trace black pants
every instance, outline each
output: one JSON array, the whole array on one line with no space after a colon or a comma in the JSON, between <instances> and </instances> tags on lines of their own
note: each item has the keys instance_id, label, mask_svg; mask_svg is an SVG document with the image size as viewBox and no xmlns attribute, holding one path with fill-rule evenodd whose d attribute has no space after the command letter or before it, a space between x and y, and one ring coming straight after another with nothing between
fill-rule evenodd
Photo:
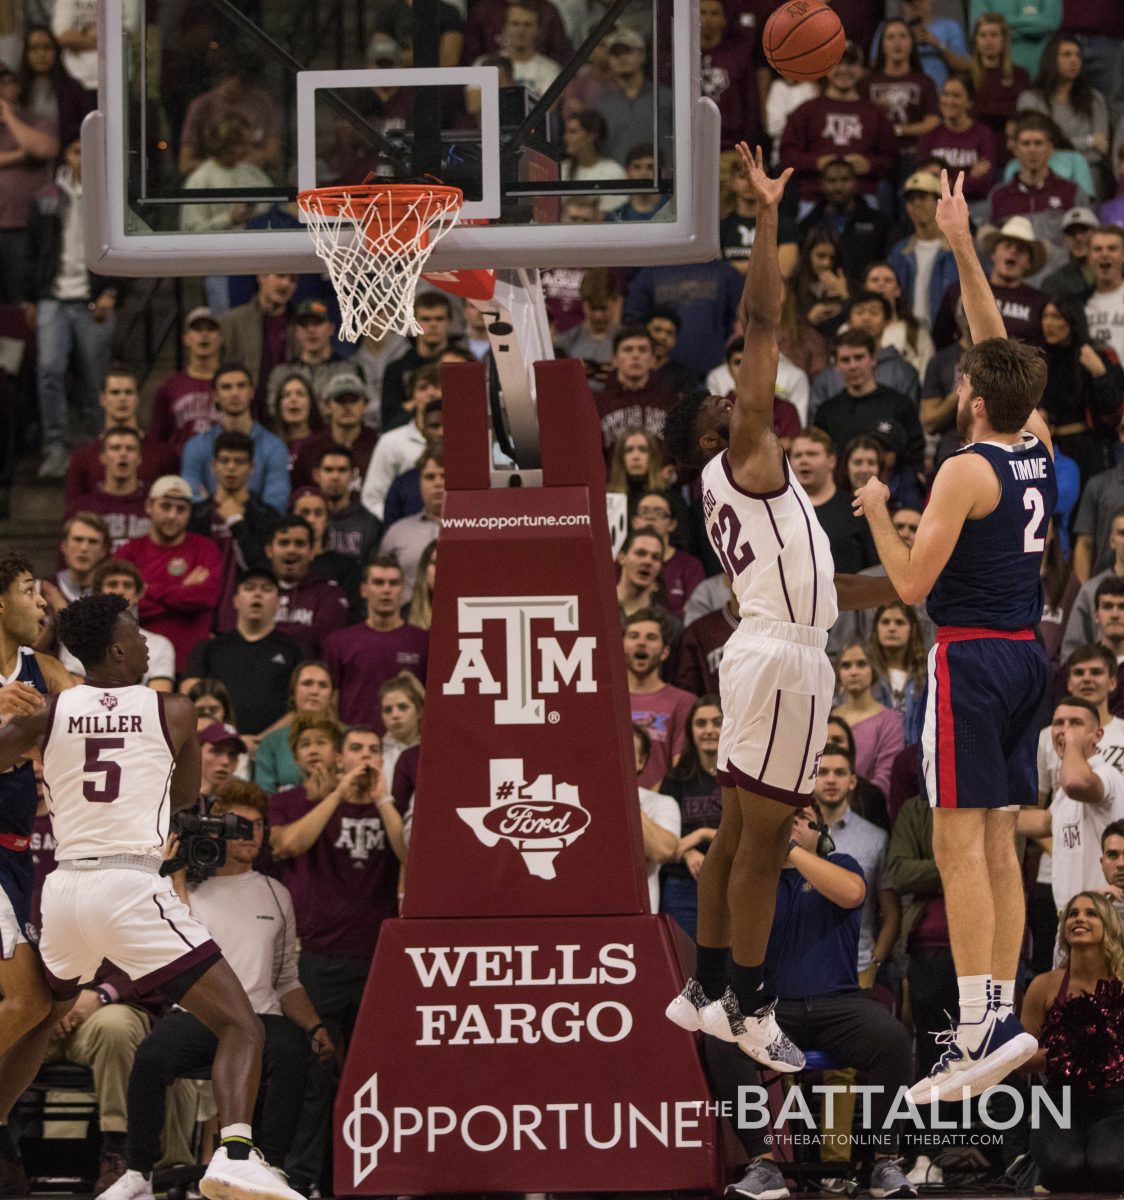
<instances>
[{"instance_id":1,"label":"black pants","mask_svg":"<svg viewBox=\"0 0 1124 1200\"><path fill-rule=\"evenodd\" d=\"M890 1150L897 1146L897 1131L883 1129L885 1119L901 1087L912 1084L913 1055L908 1032L890 1011L863 992L857 991L806 1000L779 1000L776 1010L776 1020L798 1047L816 1049L860 1073L863 1084L880 1085L870 1099L870 1133L875 1136L888 1135L891 1140L874 1145L876 1150ZM857 1108L856 1117L861 1118L862 1110Z\"/></svg>"},{"instance_id":2,"label":"black pants","mask_svg":"<svg viewBox=\"0 0 1124 1200\"><path fill-rule=\"evenodd\" d=\"M918 1076L927 1075L941 1054L935 1039L937 1033L949 1028L950 1018L954 1020L958 1012L959 997L955 968L950 947L934 947L911 949L907 976L915 1030Z\"/></svg>"},{"instance_id":3,"label":"black pants","mask_svg":"<svg viewBox=\"0 0 1124 1200\"><path fill-rule=\"evenodd\" d=\"M1115 1089L1091 1096L1073 1092L1070 1129L1058 1128L1043 1105L1041 1128L1030 1130L1030 1147L1032 1155L1040 1170L1042 1184L1052 1191L1073 1192L1085 1191L1119 1193L1124 1192L1124 1089Z\"/></svg>"},{"instance_id":4,"label":"black pants","mask_svg":"<svg viewBox=\"0 0 1124 1200\"><path fill-rule=\"evenodd\" d=\"M299 966L299 977L322 1022L327 1026L338 1050L343 1054L357 1018L359 1006L370 969L370 960L320 955L302 949ZM284 1168L294 1182L304 1186L319 1184L329 1157L330 1118L338 1081L333 1064L314 1065L309 1073L298 1125L284 1162Z\"/></svg>"},{"instance_id":5,"label":"black pants","mask_svg":"<svg viewBox=\"0 0 1124 1200\"><path fill-rule=\"evenodd\" d=\"M138 1047L129 1081L127 1101L128 1125L128 1168L149 1173L158 1157L165 1110L165 1088L175 1079L211 1067L218 1040L200 1020L183 1010L174 1010L155 1024L149 1036ZM270 1164L279 1165L290 1145L299 1117L302 1097L312 1057L307 1035L284 1016L266 1015L261 1017L265 1030L262 1071L264 1093L259 1099L254 1121L256 1142Z\"/></svg>"}]
</instances>

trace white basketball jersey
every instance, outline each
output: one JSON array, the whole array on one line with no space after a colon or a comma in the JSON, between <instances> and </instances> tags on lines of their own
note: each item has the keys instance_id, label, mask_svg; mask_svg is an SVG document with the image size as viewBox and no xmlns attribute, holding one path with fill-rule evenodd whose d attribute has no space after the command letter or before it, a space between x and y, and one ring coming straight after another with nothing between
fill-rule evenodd
<instances>
[{"instance_id":1,"label":"white basketball jersey","mask_svg":"<svg viewBox=\"0 0 1124 1200\"><path fill-rule=\"evenodd\" d=\"M777 492L757 494L745 491L733 479L725 450L709 461L702 473L704 517L710 541L732 585L741 616L829 629L838 617L833 560L829 540L816 517L811 502L784 462L787 484Z\"/></svg>"},{"instance_id":2,"label":"white basketball jersey","mask_svg":"<svg viewBox=\"0 0 1124 1200\"><path fill-rule=\"evenodd\" d=\"M111 688L83 685L58 693L42 747L43 774L58 861L130 853L160 853L168 834L170 814L169 788L175 757L165 723L159 693L141 685Z\"/></svg>"}]
</instances>

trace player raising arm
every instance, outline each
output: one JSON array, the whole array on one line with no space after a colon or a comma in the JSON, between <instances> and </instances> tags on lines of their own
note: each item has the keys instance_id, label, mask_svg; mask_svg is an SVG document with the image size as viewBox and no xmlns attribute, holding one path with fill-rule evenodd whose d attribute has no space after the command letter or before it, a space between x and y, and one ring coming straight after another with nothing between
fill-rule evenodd
<instances>
[{"instance_id":1,"label":"player raising arm","mask_svg":"<svg viewBox=\"0 0 1124 1200\"><path fill-rule=\"evenodd\" d=\"M926 787L934 812L933 847L943 886L960 1000L959 1021L942 1059L910 1093L917 1103L986 1090L1033 1054L1037 1044L1013 1016L1014 983L1023 933L1025 901L1014 839L1018 806L1036 802L1037 713L1051 676L1046 657L1033 632L1044 608L1040 566L1057 493L1050 436L1036 411L1046 380L1043 352L1006 336L1005 326L972 244L962 174L951 191L944 171L936 221L955 253L973 345L962 357L957 393L957 428L967 444L939 470L911 550L891 526L887 488L875 477L856 492L855 509L865 515L887 575L905 603L923 601L938 630L930 661L922 750Z\"/></svg>"},{"instance_id":2,"label":"player raising arm","mask_svg":"<svg viewBox=\"0 0 1124 1200\"><path fill-rule=\"evenodd\" d=\"M138 684L149 663L147 644L123 596L100 594L80 598L59 615L59 637L86 669L86 683L59 695L37 713L19 716L0 729L0 771L7 770L36 748L40 751L58 864L43 886L41 955L56 1003L50 1021L61 1019L105 957L124 970L143 992L157 990L202 1021L218 1039L211 1075L223 1138L199 1187L208 1200L299 1200L252 1146L251 1118L258 1091L264 1031L240 984L206 929L196 921L159 870L171 812L192 804L199 794L200 760L194 705L184 696L159 693ZM129 1171L114 1187L132 1200L152 1197L151 1181ZM11 1086L6 1069L0 1085L0 1102Z\"/></svg>"}]
</instances>

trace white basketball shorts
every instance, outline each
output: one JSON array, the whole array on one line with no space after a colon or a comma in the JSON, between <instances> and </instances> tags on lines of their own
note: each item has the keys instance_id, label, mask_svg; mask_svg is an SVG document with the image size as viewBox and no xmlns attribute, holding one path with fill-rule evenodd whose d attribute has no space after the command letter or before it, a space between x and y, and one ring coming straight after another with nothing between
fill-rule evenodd
<instances>
[{"instance_id":1,"label":"white basketball shorts","mask_svg":"<svg viewBox=\"0 0 1124 1200\"><path fill-rule=\"evenodd\" d=\"M827 632L817 628L744 617L725 648L720 668L720 689L724 715L718 751L718 784L738 788L802 808L813 789L835 686L834 670L825 652Z\"/></svg>"},{"instance_id":2,"label":"white basketball shorts","mask_svg":"<svg viewBox=\"0 0 1124 1200\"><path fill-rule=\"evenodd\" d=\"M108 959L130 976L142 992L157 990L197 964L220 953L218 946L174 891L168 879L147 871L121 868L94 870L67 869L61 866L47 876L43 889L40 952L55 998L68 999L93 978L103 959Z\"/></svg>"}]
</instances>

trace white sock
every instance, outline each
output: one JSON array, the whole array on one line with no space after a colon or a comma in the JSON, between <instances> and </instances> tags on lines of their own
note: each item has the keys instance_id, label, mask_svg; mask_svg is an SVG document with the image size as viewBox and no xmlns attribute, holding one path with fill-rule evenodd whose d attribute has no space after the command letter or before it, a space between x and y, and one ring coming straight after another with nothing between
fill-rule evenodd
<instances>
[{"instance_id":1,"label":"white sock","mask_svg":"<svg viewBox=\"0 0 1124 1200\"><path fill-rule=\"evenodd\" d=\"M1015 980L998 980L992 979L991 994L998 1016L1002 1018L1013 1014L1013 1008L1015 996Z\"/></svg>"},{"instance_id":2,"label":"white sock","mask_svg":"<svg viewBox=\"0 0 1124 1200\"><path fill-rule=\"evenodd\" d=\"M982 1023L988 1011L990 976L991 975L957 976L959 998L959 1027Z\"/></svg>"}]
</instances>

